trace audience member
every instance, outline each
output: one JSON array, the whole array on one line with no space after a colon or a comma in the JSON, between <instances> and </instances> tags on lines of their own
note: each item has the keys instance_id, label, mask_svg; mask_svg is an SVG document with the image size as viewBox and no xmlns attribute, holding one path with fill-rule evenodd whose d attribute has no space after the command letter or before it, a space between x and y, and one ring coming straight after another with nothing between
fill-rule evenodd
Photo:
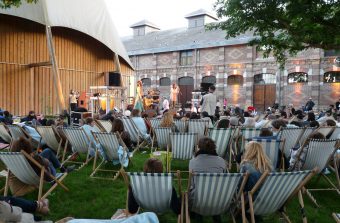
<instances>
[{"instance_id":1,"label":"audience member","mask_svg":"<svg viewBox=\"0 0 340 223\"><path fill-rule=\"evenodd\" d=\"M177 127L174 122L173 116L171 112L166 112L168 113L164 114L160 124L160 127L166 127L171 128L171 131L174 132L179 132L178 128Z\"/></svg>"},{"instance_id":2,"label":"audience member","mask_svg":"<svg viewBox=\"0 0 340 223\"><path fill-rule=\"evenodd\" d=\"M133 109L132 114L131 112L132 120L133 121L140 132L143 138L149 142L147 143L151 143L151 138L147 131L147 127L144 120L140 117L141 115L141 114L140 110L136 109Z\"/></svg>"},{"instance_id":3,"label":"audience member","mask_svg":"<svg viewBox=\"0 0 340 223\"><path fill-rule=\"evenodd\" d=\"M229 128L229 123L230 123L229 119L222 119L218 121L216 127L217 129L224 128L224 129Z\"/></svg>"},{"instance_id":4,"label":"audience member","mask_svg":"<svg viewBox=\"0 0 340 223\"><path fill-rule=\"evenodd\" d=\"M112 132L114 133L118 132L119 133L121 138L126 146L129 150L130 151L132 151L133 145L131 140L130 135L127 131L125 131L123 123L121 119L115 119L112 124Z\"/></svg>"}]
</instances>

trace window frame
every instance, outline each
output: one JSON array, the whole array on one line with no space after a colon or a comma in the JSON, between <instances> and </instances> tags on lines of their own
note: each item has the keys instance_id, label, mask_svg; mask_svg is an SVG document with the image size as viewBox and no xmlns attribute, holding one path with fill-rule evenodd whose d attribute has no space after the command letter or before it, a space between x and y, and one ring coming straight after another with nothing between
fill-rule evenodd
<instances>
[{"instance_id":1,"label":"window frame","mask_svg":"<svg viewBox=\"0 0 340 223\"><path fill-rule=\"evenodd\" d=\"M242 86L244 83L244 77L241 75L229 75L227 79L227 85L229 86L233 86L237 85ZM239 79L240 82L238 84L236 80L237 79ZM233 79L235 80L230 80Z\"/></svg>"},{"instance_id":2,"label":"window frame","mask_svg":"<svg viewBox=\"0 0 340 223\"><path fill-rule=\"evenodd\" d=\"M323 77L323 83L329 84L340 83L340 71L326 71L328 72L324 72ZM335 80L337 81L333 82L327 82L326 79L326 75L328 74L332 74L330 73L335 73L336 75Z\"/></svg>"},{"instance_id":3,"label":"window frame","mask_svg":"<svg viewBox=\"0 0 340 223\"><path fill-rule=\"evenodd\" d=\"M260 74L255 74L254 77L254 85L275 85L277 81L276 80L276 75L272 73L258 73ZM261 77L259 76L263 77L260 79L264 81L264 83L256 82L257 77ZM271 77L272 78L267 78L267 77Z\"/></svg>"},{"instance_id":4,"label":"window frame","mask_svg":"<svg viewBox=\"0 0 340 223\"><path fill-rule=\"evenodd\" d=\"M193 65L193 50L187 50L183 51L180 51L180 56L179 60L180 66L189 66Z\"/></svg>"}]
</instances>

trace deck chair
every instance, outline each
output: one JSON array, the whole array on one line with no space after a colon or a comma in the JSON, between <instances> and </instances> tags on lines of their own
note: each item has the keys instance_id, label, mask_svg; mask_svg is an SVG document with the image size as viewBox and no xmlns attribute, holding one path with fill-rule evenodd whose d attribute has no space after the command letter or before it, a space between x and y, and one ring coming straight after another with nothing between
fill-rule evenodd
<instances>
[{"instance_id":1,"label":"deck chair","mask_svg":"<svg viewBox=\"0 0 340 223\"><path fill-rule=\"evenodd\" d=\"M40 135L42 140L44 140L48 147L55 151L57 155L57 158L60 154L62 140L57 131L54 130L52 126L36 126L36 129L37 131ZM56 135L58 135L60 139L60 142L58 142Z\"/></svg>"},{"instance_id":2,"label":"deck chair","mask_svg":"<svg viewBox=\"0 0 340 223\"><path fill-rule=\"evenodd\" d=\"M252 223L255 223L255 215L265 215L280 212L287 222L291 222L285 210L285 205L298 193L300 206L302 214L303 222L307 222L305 214L303 211L304 205L301 192L300 191L305 184L315 175L315 169L313 170L304 171L288 172L277 172L273 173L265 172L260 178L251 191L248 192L249 208L248 212L250 212L251 220ZM242 195L241 199L243 208L244 206L244 200ZM255 199L254 194L258 193ZM242 213L245 219L245 212Z\"/></svg>"},{"instance_id":3,"label":"deck chair","mask_svg":"<svg viewBox=\"0 0 340 223\"><path fill-rule=\"evenodd\" d=\"M332 133L335 128L336 127L319 127L317 130L317 132L322 133L325 137Z\"/></svg>"},{"instance_id":4,"label":"deck chair","mask_svg":"<svg viewBox=\"0 0 340 223\"><path fill-rule=\"evenodd\" d=\"M186 128L187 126L185 121L180 120L176 120L174 121L177 128L178 128L179 132L183 133L186 132Z\"/></svg>"},{"instance_id":5,"label":"deck chair","mask_svg":"<svg viewBox=\"0 0 340 223\"><path fill-rule=\"evenodd\" d=\"M161 149L164 148L166 148L170 141L170 139L169 135L171 132L171 128L165 127L157 127L153 129L154 131L154 136L152 142L152 149L154 146L154 142L156 138L157 141L157 147Z\"/></svg>"},{"instance_id":6,"label":"deck chair","mask_svg":"<svg viewBox=\"0 0 340 223\"><path fill-rule=\"evenodd\" d=\"M17 140L21 137L23 137L27 138L31 141L34 148L38 148L40 144L40 143L33 139L32 138L23 128L17 125L7 125L7 127L12 137L12 140Z\"/></svg>"},{"instance_id":7,"label":"deck chair","mask_svg":"<svg viewBox=\"0 0 340 223\"><path fill-rule=\"evenodd\" d=\"M14 176L24 183L35 187L39 189L38 196L38 200L46 198L59 184L66 192L69 189L62 183L63 179L67 176L67 173L59 174L58 179L47 172L45 170L44 166L41 165L28 154L24 151L20 152L0 152L0 158L5 165L8 169L8 172L6 180L5 192L4 195L7 196L9 187L9 178L10 172L14 174ZM47 192L43 194L44 177L47 173L52 180L53 178L53 183L51 187ZM35 165L41 170L40 175L37 175L28 161L28 160Z\"/></svg>"},{"instance_id":8,"label":"deck chair","mask_svg":"<svg viewBox=\"0 0 340 223\"><path fill-rule=\"evenodd\" d=\"M340 223L340 213L332 213L332 216L336 223Z\"/></svg>"},{"instance_id":9,"label":"deck chair","mask_svg":"<svg viewBox=\"0 0 340 223\"><path fill-rule=\"evenodd\" d=\"M196 144L197 137L197 133L170 133L170 146L168 143L167 152L167 163L166 167L168 172L171 172L171 161L172 159L183 160L189 160L192 158ZM170 148L171 150L171 156L170 153Z\"/></svg>"},{"instance_id":10,"label":"deck chair","mask_svg":"<svg viewBox=\"0 0 340 223\"><path fill-rule=\"evenodd\" d=\"M209 121L205 120L189 120L188 123L188 132L191 133L197 133L197 142L201 137L206 136L207 130L209 125Z\"/></svg>"},{"instance_id":11,"label":"deck chair","mask_svg":"<svg viewBox=\"0 0 340 223\"><path fill-rule=\"evenodd\" d=\"M121 171L126 185L131 185L132 191L137 203L139 204L140 208L160 214L165 213L170 210L170 205L172 194L173 189L172 182L174 174L168 173L134 173L130 172L126 173L123 171ZM182 203L181 213L178 217L178 222L183 222L183 202ZM178 170L177 176L179 181L178 188L179 186L179 194L181 194L180 174ZM127 197L127 204L128 202L128 195ZM183 200L183 195L181 199Z\"/></svg>"},{"instance_id":12,"label":"deck chair","mask_svg":"<svg viewBox=\"0 0 340 223\"><path fill-rule=\"evenodd\" d=\"M305 129L299 140L299 144L302 145L304 144L306 140L316 129L317 128L311 127L305 127Z\"/></svg>"},{"instance_id":13,"label":"deck chair","mask_svg":"<svg viewBox=\"0 0 340 223\"><path fill-rule=\"evenodd\" d=\"M339 139L340 135L340 127L336 127L333 132L331 136L330 135L330 139Z\"/></svg>"},{"instance_id":14,"label":"deck chair","mask_svg":"<svg viewBox=\"0 0 340 223\"><path fill-rule=\"evenodd\" d=\"M336 169L335 173L337 181L337 186L322 172L328 165L330 161L333 157L335 153L339 146L337 144L337 140L333 140L325 139L324 140L318 139L312 139L309 143L305 160L302 166L301 170L309 170L318 167L318 172L319 176L318 181L322 176L330 184L331 188L307 188L307 194L316 206L318 205L315 199L310 192L313 191L324 191L335 190L340 196L340 182L338 172ZM300 158L301 150L297 157L299 160ZM335 158L334 161L335 163Z\"/></svg>"},{"instance_id":15,"label":"deck chair","mask_svg":"<svg viewBox=\"0 0 340 223\"><path fill-rule=\"evenodd\" d=\"M112 122L109 120L96 120L96 121L99 125L101 130L105 130L104 131L109 133L110 131L111 133L112 127Z\"/></svg>"},{"instance_id":16,"label":"deck chair","mask_svg":"<svg viewBox=\"0 0 340 223\"><path fill-rule=\"evenodd\" d=\"M67 162L75 163L80 165L79 170L83 167L88 164L88 162L93 158L90 158L90 148L91 144L90 140L83 129L82 128L66 127L65 127L61 129L65 135L67 139L64 149L62 161L63 164ZM76 155L78 154L86 154L86 160L81 162L71 161L70 159ZM70 143L72 147L72 152L73 152L65 161L65 157L68 143Z\"/></svg>"},{"instance_id":17,"label":"deck chair","mask_svg":"<svg viewBox=\"0 0 340 223\"><path fill-rule=\"evenodd\" d=\"M151 125L152 129L159 127L160 127L160 124L162 120L161 118L151 118L150 120L149 118Z\"/></svg>"},{"instance_id":18,"label":"deck chair","mask_svg":"<svg viewBox=\"0 0 340 223\"><path fill-rule=\"evenodd\" d=\"M112 180L116 180L118 178L120 171L123 167L122 163L121 166L120 170L116 171L114 170L110 170L100 169L102 165L108 162L114 161L115 160L119 162L119 157L118 150L120 146L119 142L119 138L120 136L114 133L110 133L92 132L93 135L98 144L100 144L106 157L102 157L102 161L97 167L96 165L98 157L98 151L96 152L93 165L93 171L90 176L93 178L106 179L108 178L98 177L94 175L98 172L114 172L116 173L113 178ZM124 150L124 153L128 153L127 152L123 146Z\"/></svg>"},{"instance_id":19,"label":"deck chair","mask_svg":"<svg viewBox=\"0 0 340 223\"><path fill-rule=\"evenodd\" d=\"M132 120L133 119L131 119L127 117L122 117L121 119L123 123L124 127L127 132L129 132L130 137L132 142L136 143L137 145L136 149L139 149L140 145L146 143L146 140L143 139L142 136Z\"/></svg>"},{"instance_id":20,"label":"deck chair","mask_svg":"<svg viewBox=\"0 0 340 223\"><path fill-rule=\"evenodd\" d=\"M8 145L9 146L4 146L3 149L5 149L9 147L10 147L10 146L12 142L12 138L7 129L6 125L2 123L0 123L0 138L5 141Z\"/></svg>"},{"instance_id":21,"label":"deck chair","mask_svg":"<svg viewBox=\"0 0 340 223\"><path fill-rule=\"evenodd\" d=\"M306 130L302 127L297 127L299 128L284 128L280 129L279 136L278 138L282 140L284 140L283 152L286 158L290 157L290 153L292 148L296 146L298 144L299 140L303 134L303 132Z\"/></svg>"},{"instance_id":22,"label":"deck chair","mask_svg":"<svg viewBox=\"0 0 340 223\"><path fill-rule=\"evenodd\" d=\"M253 128L240 128L240 135L242 138L241 142L241 146L238 151L240 153L244 151L245 143L246 143L248 139L253 139L251 138L258 137L260 135L261 129Z\"/></svg>"},{"instance_id":23,"label":"deck chair","mask_svg":"<svg viewBox=\"0 0 340 223\"><path fill-rule=\"evenodd\" d=\"M199 214L203 216L211 216L220 215L228 212L229 211L235 223L235 219L233 213L231 209L233 199L239 200L241 193L238 193L238 186L240 185L239 191L243 191L243 188L247 180L248 176L247 174L237 173L196 173L190 172L189 177L188 189L185 195L186 222L190 223L190 218L189 211ZM194 182L194 191L190 193L190 190L192 190L192 182ZM189 200L192 202L189 205Z\"/></svg>"},{"instance_id":24,"label":"deck chair","mask_svg":"<svg viewBox=\"0 0 340 223\"><path fill-rule=\"evenodd\" d=\"M226 157L227 150L231 142L231 138L233 129L230 128L226 129L218 129L213 128L209 129L209 136L211 139L215 141L216 147L216 151L219 156L223 158L227 158Z\"/></svg>"}]
</instances>

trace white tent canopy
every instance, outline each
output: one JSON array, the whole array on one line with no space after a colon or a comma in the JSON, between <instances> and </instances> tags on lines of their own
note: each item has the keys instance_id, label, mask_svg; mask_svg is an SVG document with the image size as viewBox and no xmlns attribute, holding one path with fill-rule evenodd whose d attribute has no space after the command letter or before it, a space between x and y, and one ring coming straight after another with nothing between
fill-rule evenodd
<instances>
[{"instance_id":1,"label":"white tent canopy","mask_svg":"<svg viewBox=\"0 0 340 223\"><path fill-rule=\"evenodd\" d=\"M19 8L13 7L9 9L0 9L0 14L5 14L20 17L37 22L41 24L53 27L53 26L66 27L82 32L96 39L105 45L114 52L118 54L122 58L133 68L132 64L124 47L120 39L112 18L104 0L38 0L37 4L28 4L24 0Z\"/></svg>"}]
</instances>

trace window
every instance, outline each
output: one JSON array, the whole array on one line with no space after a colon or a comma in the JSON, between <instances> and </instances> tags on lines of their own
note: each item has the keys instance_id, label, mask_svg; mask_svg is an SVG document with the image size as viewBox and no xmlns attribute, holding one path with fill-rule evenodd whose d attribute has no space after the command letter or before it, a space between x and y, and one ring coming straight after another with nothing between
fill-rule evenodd
<instances>
[{"instance_id":1,"label":"window","mask_svg":"<svg viewBox=\"0 0 340 223\"><path fill-rule=\"evenodd\" d=\"M216 82L216 77L214 76L204 76L202 79L202 83L208 83L215 84Z\"/></svg>"},{"instance_id":2,"label":"window","mask_svg":"<svg viewBox=\"0 0 340 223\"><path fill-rule=\"evenodd\" d=\"M170 86L171 85L171 81L170 78L166 77L162 77L164 78L160 78L160 86Z\"/></svg>"},{"instance_id":3,"label":"window","mask_svg":"<svg viewBox=\"0 0 340 223\"><path fill-rule=\"evenodd\" d=\"M227 84L230 85L243 85L243 76L239 75L230 75L227 80Z\"/></svg>"},{"instance_id":4,"label":"window","mask_svg":"<svg viewBox=\"0 0 340 223\"><path fill-rule=\"evenodd\" d=\"M324 75L324 82L327 83L340 83L340 71L331 71L329 72L325 72Z\"/></svg>"},{"instance_id":5,"label":"window","mask_svg":"<svg viewBox=\"0 0 340 223\"><path fill-rule=\"evenodd\" d=\"M340 50L338 49L335 49L331 50L325 50L324 53L324 57L336 56L340 56Z\"/></svg>"},{"instance_id":6,"label":"window","mask_svg":"<svg viewBox=\"0 0 340 223\"><path fill-rule=\"evenodd\" d=\"M180 53L180 64L181 66L192 65L193 61L193 51L183 51L181 52Z\"/></svg>"},{"instance_id":7,"label":"window","mask_svg":"<svg viewBox=\"0 0 340 223\"><path fill-rule=\"evenodd\" d=\"M143 83L143 87L151 87L151 79L149 78L145 78L141 79L142 82Z\"/></svg>"},{"instance_id":8,"label":"window","mask_svg":"<svg viewBox=\"0 0 340 223\"><path fill-rule=\"evenodd\" d=\"M296 83L304 83L308 82L308 74L304 72L294 72L289 74L288 75L288 82L289 84Z\"/></svg>"},{"instance_id":9,"label":"window","mask_svg":"<svg viewBox=\"0 0 340 223\"><path fill-rule=\"evenodd\" d=\"M262 74L258 74L254 75L254 84L276 84L276 76L274 74L268 73L260 73Z\"/></svg>"}]
</instances>

